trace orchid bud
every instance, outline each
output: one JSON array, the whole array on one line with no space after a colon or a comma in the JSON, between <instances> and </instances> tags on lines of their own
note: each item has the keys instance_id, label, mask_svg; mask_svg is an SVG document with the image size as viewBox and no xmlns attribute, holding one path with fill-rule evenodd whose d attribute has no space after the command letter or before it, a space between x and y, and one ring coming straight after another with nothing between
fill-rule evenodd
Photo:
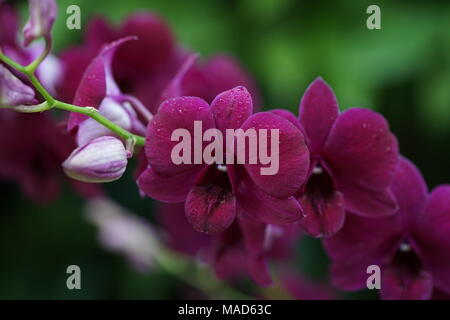
<instances>
[{"instance_id":1,"label":"orchid bud","mask_svg":"<svg viewBox=\"0 0 450 320\"><path fill-rule=\"evenodd\" d=\"M30 17L23 30L25 39L24 44L27 46L34 40L42 37L49 38L53 24L56 18L57 8L55 0L29 0L29 11Z\"/></svg>"},{"instance_id":2,"label":"orchid bud","mask_svg":"<svg viewBox=\"0 0 450 320\"><path fill-rule=\"evenodd\" d=\"M123 144L119 139L109 136L104 136L95 139L83 146L79 147L73 151L71 155L66 159L62 165L66 174L72 178L80 181L94 183L101 183L114 181L120 178L125 171L127 164L127 152Z\"/></svg>"},{"instance_id":3,"label":"orchid bud","mask_svg":"<svg viewBox=\"0 0 450 320\"><path fill-rule=\"evenodd\" d=\"M130 130L137 131L135 127L139 121L136 114L132 108L128 103L121 104L115 99L111 97L105 97L101 103L98 110L101 115L118 125L126 130ZM103 125L98 123L96 120L89 118L80 124L77 135L77 142L78 146L84 145L95 138L108 135L112 136L114 133ZM138 132L141 134L145 134L145 128L143 132Z\"/></svg>"},{"instance_id":4,"label":"orchid bud","mask_svg":"<svg viewBox=\"0 0 450 320\"><path fill-rule=\"evenodd\" d=\"M6 68L0 64L0 108L9 107L33 103L35 102L34 97L34 90L30 87L26 85Z\"/></svg>"}]
</instances>

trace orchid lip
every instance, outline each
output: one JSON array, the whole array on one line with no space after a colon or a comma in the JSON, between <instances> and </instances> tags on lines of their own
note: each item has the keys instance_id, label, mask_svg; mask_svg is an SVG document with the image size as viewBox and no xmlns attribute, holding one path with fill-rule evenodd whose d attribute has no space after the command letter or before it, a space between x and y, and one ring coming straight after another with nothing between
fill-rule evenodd
<instances>
[{"instance_id":1,"label":"orchid lip","mask_svg":"<svg viewBox=\"0 0 450 320\"><path fill-rule=\"evenodd\" d=\"M402 241L398 246L395 252L391 263L398 269L408 274L418 274L423 268L422 261L416 250L413 247L414 243L411 243L407 241Z\"/></svg>"},{"instance_id":2,"label":"orchid lip","mask_svg":"<svg viewBox=\"0 0 450 320\"><path fill-rule=\"evenodd\" d=\"M306 184L305 193L313 203L314 207L320 206L319 202L330 197L334 193L335 189L335 182L332 175L321 163L317 163L313 169L311 175Z\"/></svg>"}]
</instances>

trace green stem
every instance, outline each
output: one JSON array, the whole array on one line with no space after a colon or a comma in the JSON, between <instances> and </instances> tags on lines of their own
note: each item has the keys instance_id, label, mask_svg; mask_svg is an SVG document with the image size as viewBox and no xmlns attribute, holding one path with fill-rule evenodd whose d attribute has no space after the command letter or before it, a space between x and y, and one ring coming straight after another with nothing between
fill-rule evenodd
<instances>
[{"instance_id":1,"label":"green stem","mask_svg":"<svg viewBox=\"0 0 450 320\"><path fill-rule=\"evenodd\" d=\"M54 108L56 108L64 110L83 114L92 118L121 137L128 141L132 141L132 144L140 146L144 146L145 142L145 138L141 136L135 135L116 124L100 114L97 109L90 107L81 107L59 101L54 98L44 87L37 77L36 77L34 72L39 65L45 58L51 50L51 41L46 41L46 47L41 55L34 61L25 67L14 61L5 55L0 50L0 60L4 62L11 67L25 74L35 88L43 97L46 100L47 104L34 109L25 107L17 111L26 112L40 112Z\"/></svg>"},{"instance_id":2,"label":"green stem","mask_svg":"<svg viewBox=\"0 0 450 320\"><path fill-rule=\"evenodd\" d=\"M25 73L33 85L36 89L44 98L47 102L50 108L52 108L53 107L55 103L55 99L51 96L49 92L43 87L41 83L34 74L35 73L31 73L25 72Z\"/></svg>"},{"instance_id":3,"label":"green stem","mask_svg":"<svg viewBox=\"0 0 450 320\"><path fill-rule=\"evenodd\" d=\"M130 139L135 141L136 145L143 146L145 143L145 138L141 136L135 135L124 129L100 114L98 110L92 107L80 107L70 104L65 103L54 99L53 107L59 109L83 114L95 120L118 135L126 140Z\"/></svg>"},{"instance_id":4,"label":"green stem","mask_svg":"<svg viewBox=\"0 0 450 320\"><path fill-rule=\"evenodd\" d=\"M16 62L5 55L0 51L0 60L1 60L11 67L15 69L20 72L24 73L25 72L25 68L21 65Z\"/></svg>"},{"instance_id":5,"label":"green stem","mask_svg":"<svg viewBox=\"0 0 450 320\"><path fill-rule=\"evenodd\" d=\"M46 100L45 102L42 103L37 105L22 105L14 106L12 109L15 111L23 113L31 113L42 112L51 109L48 104Z\"/></svg>"},{"instance_id":6,"label":"green stem","mask_svg":"<svg viewBox=\"0 0 450 320\"><path fill-rule=\"evenodd\" d=\"M43 51L38 58L31 62L28 66L24 67L24 69L25 73L29 74L33 74L39 66L48 55L51 51L52 47L52 41L50 38L46 38L45 41L45 47Z\"/></svg>"},{"instance_id":7,"label":"green stem","mask_svg":"<svg viewBox=\"0 0 450 320\"><path fill-rule=\"evenodd\" d=\"M161 247L157 254L155 255L155 259L164 270L180 280L193 287L198 289L213 299L222 299L226 298L231 299L235 299L248 300L252 298L228 285L220 281L206 270L201 270L201 272L195 272L195 262L191 262L185 257L168 250Z\"/></svg>"}]
</instances>

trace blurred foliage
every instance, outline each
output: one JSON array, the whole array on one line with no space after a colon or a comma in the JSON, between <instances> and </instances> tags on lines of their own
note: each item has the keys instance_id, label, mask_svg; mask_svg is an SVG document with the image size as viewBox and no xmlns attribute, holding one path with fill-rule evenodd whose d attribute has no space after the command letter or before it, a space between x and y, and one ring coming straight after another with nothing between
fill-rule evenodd
<instances>
[{"instance_id":1,"label":"blurred foliage","mask_svg":"<svg viewBox=\"0 0 450 320\"><path fill-rule=\"evenodd\" d=\"M54 32L56 51L81 41L84 29L71 31L65 27L66 7L74 3L81 7L83 28L92 16L101 15L119 24L129 13L139 10L152 10L167 20L182 45L207 57L220 52L226 52L236 57L256 79L264 98L266 108L286 108L297 113L298 104L304 90L313 79L320 75L334 88L342 109L354 106L372 108L384 114L400 141L402 153L413 160L422 171L430 187L450 182L450 34L450 2L446 0L438 1L369 1L365 0L309 1L281 0L204 0L200 1L132 0L121 1L59 0L59 17ZM105 252L97 244L95 230L83 219L81 199L66 190L58 201L49 207L38 208L23 198L13 185L1 183L2 204L0 218L0 298L175 298L185 296L186 288L169 276L161 272L144 275L136 274L122 258ZM297 267L305 274L316 279L328 279L328 261L318 239L306 239L299 244ZM129 175L121 181L108 185L107 190L112 197L135 212L153 221L152 201L140 199L129 169ZM65 288L65 268L71 264L79 264L83 271L83 290L74 293ZM382 30L368 30L366 26L366 8L372 3L381 6ZM348 298L375 298L374 292L365 292L343 295ZM27 14L26 2L19 3L24 20Z\"/></svg>"}]
</instances>

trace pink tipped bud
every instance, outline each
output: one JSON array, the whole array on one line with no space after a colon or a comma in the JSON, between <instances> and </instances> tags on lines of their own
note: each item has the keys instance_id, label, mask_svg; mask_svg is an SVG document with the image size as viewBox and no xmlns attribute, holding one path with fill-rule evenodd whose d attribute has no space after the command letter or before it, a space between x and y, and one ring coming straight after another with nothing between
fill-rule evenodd
<instances>
[{"instance_id":1,"label":"pink tipped bud","mask_svg":"<svg viewBox=\"0 0 450 320\"><path fill-rule=\"evenodd\" d=\"M56 18L57 8L55 0L29 0L29 12L30 16L23 30L25 40L24 42L27 47L33 40L43 37L49 39L53 24Z\"/></svg>"},{"instance_id":2,"label":"pink tipped bud","mask_svg":"<svg viewBox=\"0 0 450 320\"><path fill-rule=\"evenodd\" d=\"M66 159L62 165L66 174L72 178L80 181L94 183L101 183L114 181L120 178L125 171L127 164L127 152L123 144L119 139L109 136L104 136L95 139L83 146L79 147L73 151L71 155Z\"/></svg>"}]
</instances>

